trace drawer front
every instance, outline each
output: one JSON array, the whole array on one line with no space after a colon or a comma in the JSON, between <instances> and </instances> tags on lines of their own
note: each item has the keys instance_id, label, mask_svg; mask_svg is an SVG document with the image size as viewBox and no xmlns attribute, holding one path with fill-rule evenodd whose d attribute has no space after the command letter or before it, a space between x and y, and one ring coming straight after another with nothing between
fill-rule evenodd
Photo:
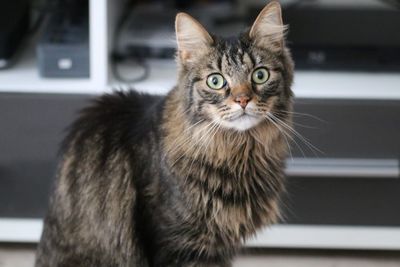
<instances>
[{"instance_id":1,"label":"drawer front","mask_svg":"<svg viewBox=\"0 0 400 267\"><path fill-rule=\"evenodd\" d=\"M400 101L344 100L296 99L295 110L295 129L317 148L309 148L301 138L296 137L291 149L291 156L288 160L288 189L283 206L285 218L284 223L293 224L381 225L390 226L400 226L400 213L396 212L400 201L400 181L398 177L398 161L400 152ZM42 218L45 214L50 190L57 164L57 150L67 127L76 116L79 109L88 103L91 96L87 95L10 94L2 93L0 97L0 217L35 218Z\"/></svg>"},{"instance_id":2,"label":"drawer front","mask_svg":"<svg viewBox=\"0 0 400 267\"><path fill-rule=\"evenodd\" d=\"M282 205L284 217L283 223L292 224L315 225L342 225L385 226L400 226L400 178L365 178L333 177L331 178L289 177L288 190Z\"/></svg>"}]
</instances>

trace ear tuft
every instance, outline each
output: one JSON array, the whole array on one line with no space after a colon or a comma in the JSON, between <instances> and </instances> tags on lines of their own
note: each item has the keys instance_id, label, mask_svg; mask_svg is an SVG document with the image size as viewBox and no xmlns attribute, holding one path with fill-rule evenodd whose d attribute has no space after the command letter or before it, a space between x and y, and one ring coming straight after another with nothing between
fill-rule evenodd
<instances>
[{"instance_id":1,"label":"ear tuft","mask_svg":"<svg viewBox=\"0 0 400 267\"><path fill-rule=\"evenodd\" d=\"M199 22L189 15L185 13L178 13L176 17L175 24L176 36L178 48L178 55L180 60L185 61L191 61L194 57L202 54L212 45L213 41L212 37L210 35Z\"/></svg>"},{"instance_id":2,"label":"ear tuft","mask_svg":"<svg viewBox=\"0 0 400 267\"><path fill-rule=\"evenodd\" d=\"M256 19L249 33L249 37L254 41L256 45L263 47L269 48L275 51L279 51L283 48L284 38L285 32L287 28L282 22L281 7L278 1L273 1L268 4L260 13Z\"/></svg>"}]
</instances>

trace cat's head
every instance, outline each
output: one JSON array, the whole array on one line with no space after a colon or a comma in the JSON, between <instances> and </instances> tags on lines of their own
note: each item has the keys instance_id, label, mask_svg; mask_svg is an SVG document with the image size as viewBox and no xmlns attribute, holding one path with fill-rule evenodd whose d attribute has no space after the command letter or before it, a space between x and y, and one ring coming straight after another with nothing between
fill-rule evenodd
<instances>
[{"instance_id":1,"label":"cat's head","mask_svg":"<svg viewBox=\"0 0 400 267\"><path fill-rule=\"evenodd\" d=\"M267 121L269 114L278 115L285 115L290 108L291 104L292 93L290 88L293 76L293 65L284 40L285 27L282 23L281 10L279 2L271 2L261 12L250 29L236 37L227 39L214 36L208 33L198 21L184 13L179 13L176 18L176 32L178 48L177 55L179 70L178 86L184 95L183 100L187 110L186 114L196 121L200 118L208 121L212 121L224 127L244 131L252 128Z\"/></svg>"}]
</instances>

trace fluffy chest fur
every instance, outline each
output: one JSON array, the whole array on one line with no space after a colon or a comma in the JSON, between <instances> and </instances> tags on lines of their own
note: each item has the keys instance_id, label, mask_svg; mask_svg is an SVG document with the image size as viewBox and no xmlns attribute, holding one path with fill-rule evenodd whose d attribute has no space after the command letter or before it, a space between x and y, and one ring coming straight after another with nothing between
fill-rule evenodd
<instances>
[{"instance_id":1,"label":"fluffy chest fur","mask_svg":"<svg viewBox=\"0 0 400 267\"><path fill-rule=\"evenodd\" d=\"M279 196L283 189L282 161L286 152L285 142L279 131L268 123L262 124L249 131L243 132L227 131L209 123L203 123L201 119L195 122L189 122L184 119L181 107L170 101L166 106L164 130L165 134L163 145L165 153L164 157L173 177L177 179L186 207L181 223L188 228L188 235L181 235L181 242L195 245L196 249L207 254L213 254L217 250L226 250L222 253L231 253L227 250L234 250L242 241L251 236L262 226L275 222L279 216L277 204ZM197 239L191 242L190 238Z\"/></svg>"}]
</instances>

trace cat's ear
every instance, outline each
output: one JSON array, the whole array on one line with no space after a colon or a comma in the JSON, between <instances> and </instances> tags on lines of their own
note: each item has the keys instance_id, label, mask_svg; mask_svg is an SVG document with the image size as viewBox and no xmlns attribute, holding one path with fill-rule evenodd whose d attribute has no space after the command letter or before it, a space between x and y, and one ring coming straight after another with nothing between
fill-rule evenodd
<instances>
[{"instance_id":1,"label":"cat's ear","mask_svg":"<svg viewBox=\"0 0 400 267\"><path fill-rule=\"evenodd\" d=\"M268 4L260 13L256 19L250 30L249 35L250 39L258 46L268 48L274 51L278 51L282 50L284 42L284 37L286 28L283 24L282 20L281 7L277 1L273 1Z\"/></svg>"},{"instance_id":2,"label":"cat's ear","mask_svg":"<svg viewBox=\"0 0 400 267\"><path fill-rule=\"evenodd\" d=\"M185 13L178 13L176 17L175 26L179 60L184 61L189 61L196 57L201 55L205 53L212 44L213 40L210 35L199 22L189 15Z\"/></svg>"}]
</instances>

